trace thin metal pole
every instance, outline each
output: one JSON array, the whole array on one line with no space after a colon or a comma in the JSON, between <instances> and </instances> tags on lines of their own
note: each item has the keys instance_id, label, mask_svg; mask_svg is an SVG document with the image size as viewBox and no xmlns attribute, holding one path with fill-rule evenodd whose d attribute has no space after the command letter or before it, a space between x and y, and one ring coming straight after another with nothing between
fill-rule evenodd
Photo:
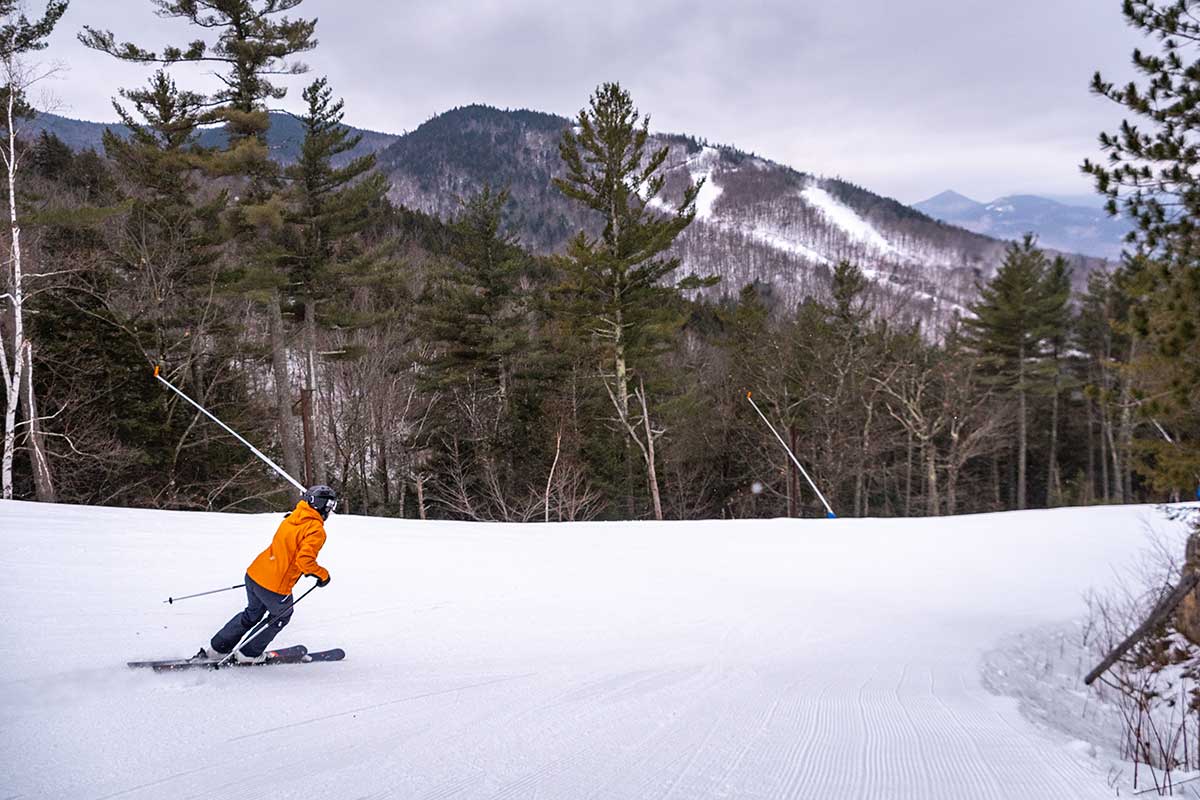
<instances>
[{"instance_id":1,"label":"thin metal pole","mask_svg":"<svg viewBox=\"0 0 1200 800\"><path fill-rule=\"evenodd\" d=\"M244 583L239 585L214 590L197 593L179 597L169 597L162 602L172 604L177 601L228 591L245 587Z\"/></svg>"},{"instance_id":2,"label":"thin metal pole","mask_svg":"<svg viewBox=\"0 0 1200 800\"><path fill-rule=\"evenodd\" d=\"M303 494L307 488L287 473L282 468L215 416L160 375L160 366L155 366L154 377L173 391L205 415L246 446L259 458L292 484Z\"/></svg>"},{"instance_id":3,"label":"thin metal pole","mask_svg":"<svg viewBox=\"0 0 1200 800\"><path fill-rule=\"evenodd\" d=\"M783 447L791 459L817 495L827 510L827 518L834 519L836 515L825 498L787 444L759 407L752 399L751 392L747 391L747 399Z\"/></svg>"},{"instance_id":4,"label":"thin metal pole","mask_svg":"<svg viewBox=\"0 0 1200 800\"><path fill-rule=\"evenodd\" d=\"M222 659L214 665L214 668L219 668L227 664L234 656L238 651L240 647L256 635L269 623L274 621L278 618L278 614L272 615L268 609L268 614L253 627L244 635L230 652ZM310 588L289 604L284 607L281 611L286 611L292 608L313 591L317 586L316 582Z\"/></svg>"}]
</instances>

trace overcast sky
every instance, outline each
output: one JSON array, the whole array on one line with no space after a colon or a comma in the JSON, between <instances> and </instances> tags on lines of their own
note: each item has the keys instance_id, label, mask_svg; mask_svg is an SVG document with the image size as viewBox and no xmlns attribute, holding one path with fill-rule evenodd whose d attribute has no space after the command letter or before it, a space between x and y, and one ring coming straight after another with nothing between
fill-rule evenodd
<instances>
[{"instance_id":1,"label":"overcast sky","mask_svg":"<svg viewBox=\"0 0 1200 800\"><path fill-rule=\"evenodd\" d=\"M808 172L842 177L910 204L950 187L982 201L1017 192L1063 195L1088 195L1091 184L1077 170L1082 158L1094 152L1097 133L1122 119L1117 108L1088 92L1089 77L1098 68L1115 78L1130 78L1129 53L1142 39L1123 23L1119 0L843 0L722 0L591 0L304 0L298 15L318 18L319 47L305 58L312 72L295 80L285 107L297 108L300 88L314 76L325 75L346 101L348 124L401 134L448 108L475 102L574 115L601 81L616 80L628 88L657 131L684 132L748 150ZM42 58L63 61L68 72L51 87L65 116L101 121L115 119L109 100L119 87L141 84L150 72L84 49L73 37L85 23L149 47L189 41L200 33L181 21L157 19L150 0L74 0ZM201 69L178 68L178 83L191 87L206 80Z\"/></svg>"}]
</instances>

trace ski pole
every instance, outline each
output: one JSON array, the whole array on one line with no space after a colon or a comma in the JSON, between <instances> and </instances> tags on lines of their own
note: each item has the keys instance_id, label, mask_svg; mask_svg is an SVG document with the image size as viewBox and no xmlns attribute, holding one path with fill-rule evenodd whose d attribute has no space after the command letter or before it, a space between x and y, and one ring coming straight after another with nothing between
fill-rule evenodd
<instances>
[{"instance_id":1,"label":"ski pole","mask_svg":"<svg viewBox=\"0 0 1200 800\"><path fill-rule=\"evenodd\" d=\"M234 656L241 646L258 634L268 623L273 622L278 618L278 614L273 615L269 612L266 616L241 638L235 647L222 659L213 666L218 669L228 663ZM318 586L315 582L309 589L285 606L281 611L286 611L291 609L309 594Z\"/></svg>"},{"instance_id":2,"label":"ski pole","mask_svg":"<svg viewBox=\"0 0 1200 800\"><path fill-rule=\"evenodd\" d=\"M197 593L179 597L169 597L162 602L172 604L177 601L218 593L240 588L244 588L245 583L234 586Z\"/></svg>"},{"instance_id":3,"label":"ski pole","mask_svg":"<svg viewBox=\"0 0 1200 800\"><path fill-rule=\"evenodd\" d=\"M827 518L834 519L836 515L809 475L781 436L752 398L751 392L747 391L746 395L747 399L767 426L768 426L819 498L827 511Z\"/></svg>"},{"instance_id":4,"label":"ski pole","mask_svg":"<svg viewBox=\"0 0 1200 800\"><path fill-rule=\"evenodd\" d=\"M298 489L302 494L307 489L278 465L223 422L191 398L160 375L160 367L156 365L154 371L154 377L200 411L246 446L259 458Z\"/></svg>"}]
</instances>

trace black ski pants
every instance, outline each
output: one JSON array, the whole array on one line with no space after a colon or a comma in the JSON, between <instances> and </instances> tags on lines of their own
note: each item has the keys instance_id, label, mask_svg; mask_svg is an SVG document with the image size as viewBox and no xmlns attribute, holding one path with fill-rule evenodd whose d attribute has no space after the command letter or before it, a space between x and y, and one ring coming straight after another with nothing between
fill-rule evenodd
<instances>
[{"instance_id":1,"label":"black ski pants","mask_svg":"<svg viewBox=\"0 0 1200 800\"><path fill-rule=\"evenodd\" d=\"M282 595L267 590L256 583L248 575L244 578L247 595L247 608L232 618L211 640L211 647L221 653L230 653L245 634L262 620L264 615L269 615L269 622L246 643L240 648L243 655L254 658L263 653L274 638L290 621L293 611L291 595Z\"/></svg>"}]
</instances>

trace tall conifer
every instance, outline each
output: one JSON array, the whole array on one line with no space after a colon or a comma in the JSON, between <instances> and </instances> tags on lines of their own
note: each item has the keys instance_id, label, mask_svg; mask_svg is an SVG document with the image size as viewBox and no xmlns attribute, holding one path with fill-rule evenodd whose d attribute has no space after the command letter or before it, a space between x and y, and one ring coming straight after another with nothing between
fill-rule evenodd
<instances>
[{"instance_id":1,"label":"tall conifer","mask_svg":"<svg viewBox=\"0 0 1200 800\"><path fill-rule=\"evenodd\" d=\"M681 261L665 253L696 216L695 201L701 184L690 184L673 210L666 214L649 206L664 188L667 147L650 150L649 116L642 118L628 92L615 83L604 83L592 95L588 107L580 111L574 128L565 129L559 147L567 175L554 183L566 195L594 211L604 225L598 239L582 231L571 240L564 266L568 275L566 312L574 318L580 336L591 343L623 428L636 440L644 428L647 441L637 441L653 477L653 434L647 418L634 425L630 410L631 372L640 370L642 382L651 360L681 327L683 320L677 311L680 288L699 285L695 279L673 280ZM658 489L652 476L650 490L657 499ZM646 405L645 393L638 395L642 406Z\"/></svg>"},{"instance_id":2,"label":"tall conifer","mask_svg":"<svg viewBox=\"0 0 1200 800\"><path fill-rule=\"evenodd\" d=\"M1027 235L1022 242L1010 245L1003 263L992 280L980 289L980 298L969 307L973 315L965 320L965 341L982 359L992 381L1016 398L1017 447L1016 508L1027 508L1027 477L1029 429L1029 399L1041 381L1048 339L1053 329L1053 321L1066 299L1056 292L1048 293L1046 278L1048 267L1044 254L1037 249L1033 235Z\"/></svg>"},{"instance_id":3,"label":"tall conifer","mask_svg":"<svg viewBox=\"0 0 1200 800\"><path fill-rule=\"evenodd\" d=\"M270 124L267 102L285 97L288 89L273 82L276 76L299 75L308 68L292 57L315 48L315 20L282 16L299 6L302 0L150 0L161 17L180 19L214 37L212 42L200 38L181 46L170 45L157 52L129 42L118 42L113 33L86 26L79 37L82 44L128 62L167 65L188 64L213 66L223 87L205 100L209 108L204 121L224 123L229 145L209 162L211 172L237 182L236 201L225 218L234 246L240 290L257 298L266 306L275 392L275 411L285 469L293 476L301 473L300 454L294 429L286 334L281 306L281 291L288 278L279 263L280 254L272 239L284 225L285 205L280 167L269 157L267 134Z\"/></svg>"}]
</instances>

